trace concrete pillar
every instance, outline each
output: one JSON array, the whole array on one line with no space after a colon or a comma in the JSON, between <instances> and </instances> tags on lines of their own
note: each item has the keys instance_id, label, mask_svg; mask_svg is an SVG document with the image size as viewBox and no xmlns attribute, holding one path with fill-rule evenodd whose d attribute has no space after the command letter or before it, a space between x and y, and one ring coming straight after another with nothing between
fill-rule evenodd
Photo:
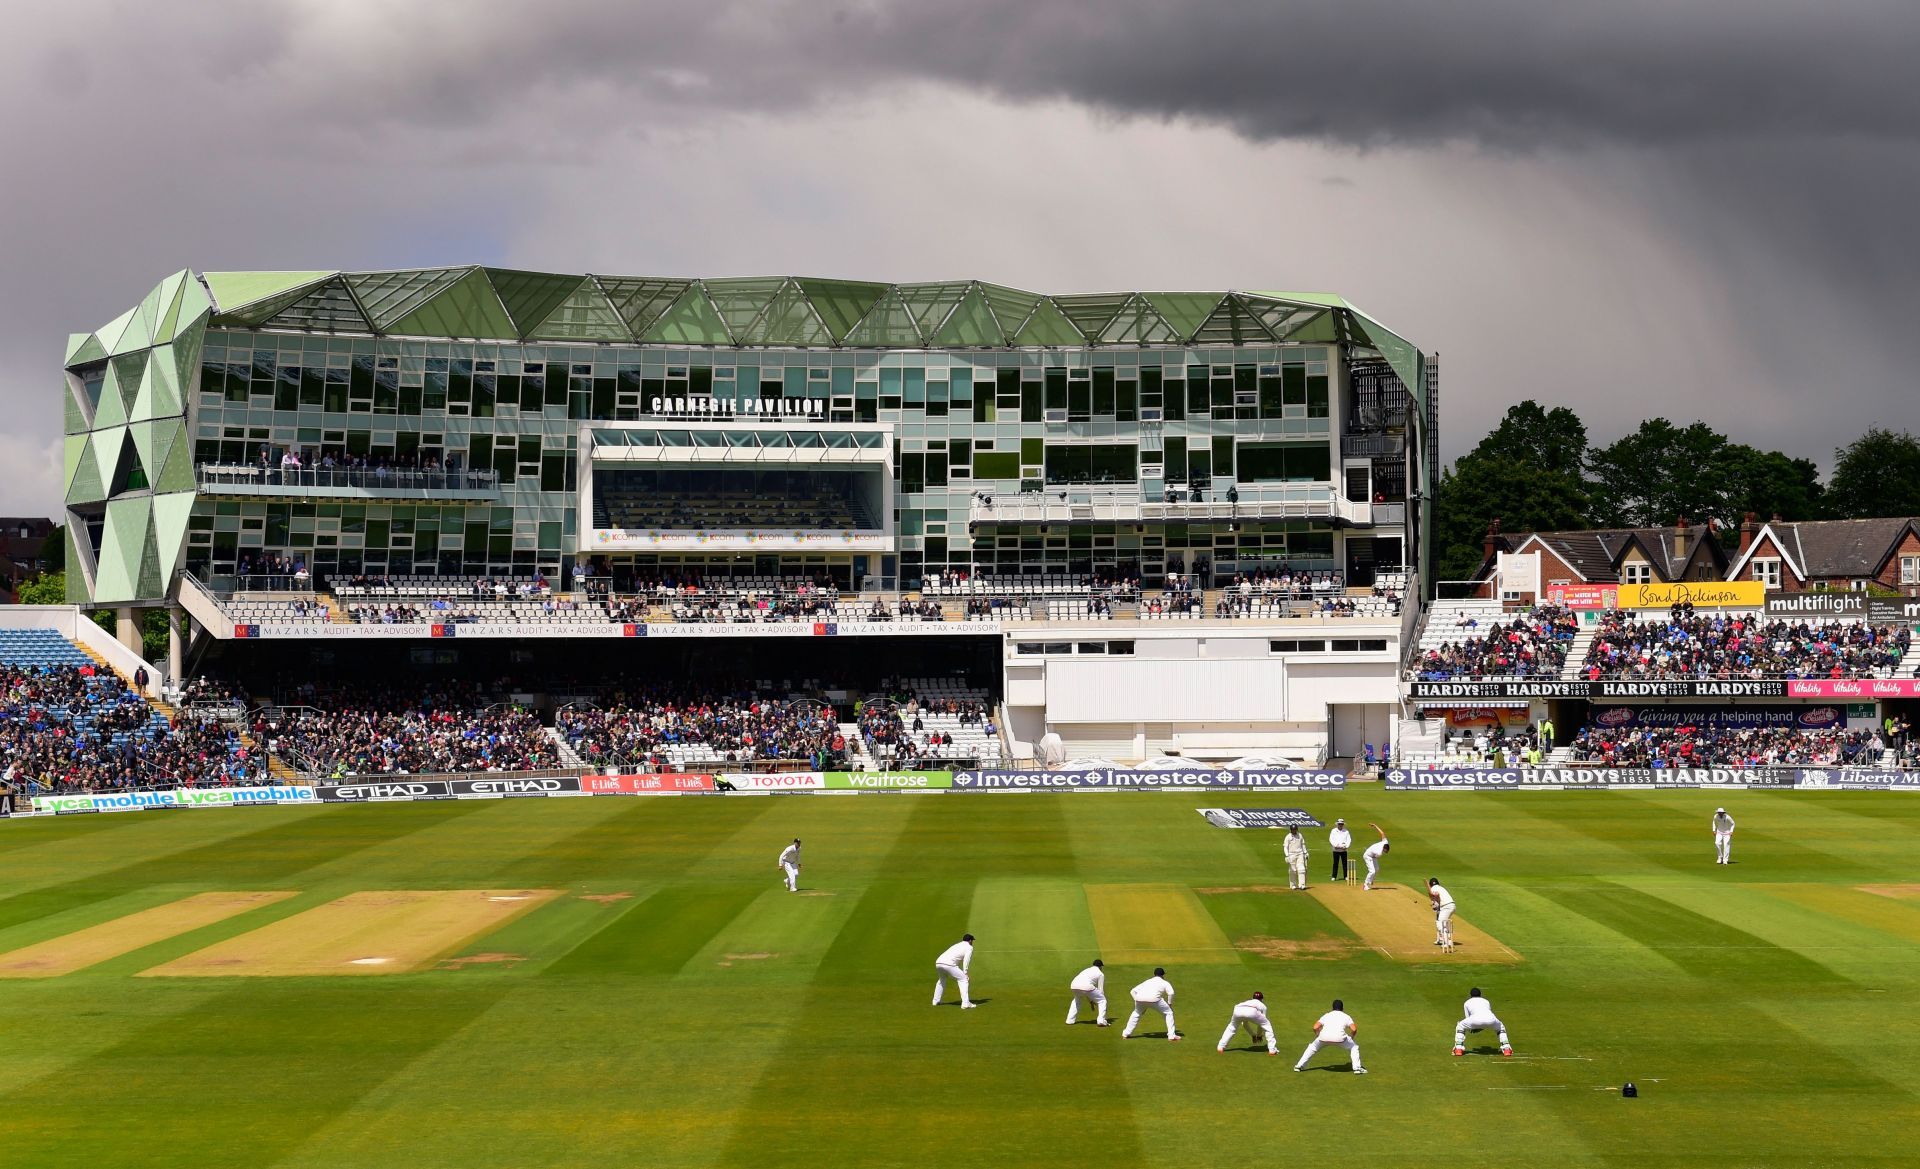
<instances>
[{"instance_id":1,"label":"concrete pillar","mask_svg":"<svg viewBox=\"0 0 1920 1169\"><path fill-rule=\"evenodd\" d=\"M1147 755L1147 742L1146 729L1144 724L1135 723L1132 750L1134 760L1144 760Z\"/></svg>"},{"instance_id":2,"label":"concrete pillar","mask_svg":"<svg viewBox=\"0 0 1920 1169\"><path fill-rule=\"evenodd\" d=\"M116 609L116 627L115 636L118 641L137 655L144 657L137 610L130 606L121 606Z\"/></svg>"},{"instance_id":3,"label":"concrete pillar","mask_svg":"<svg viewBox=\"0 0 1920 1169\"><path fill-rule=\"evenodd\" d=\"M169 605L167 612L168 634L168 653L167 674L170 684L176 688L183 685L184 656L186 647L187 619L182 609L176 605Z\"/></svg>"}]
</instances>

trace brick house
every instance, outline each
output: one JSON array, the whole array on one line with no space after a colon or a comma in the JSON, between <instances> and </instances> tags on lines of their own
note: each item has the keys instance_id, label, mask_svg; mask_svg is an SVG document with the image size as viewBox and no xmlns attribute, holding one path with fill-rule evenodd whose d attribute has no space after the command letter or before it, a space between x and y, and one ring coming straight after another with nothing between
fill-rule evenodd
<instances>
[{"instance_id":1,"label":"brick house","mask_svg":"<svg viewBox=\"0 0 1920 1169\"><path fill-rule=\"evenodd\" d=\"M1751 512L1741 525L1735 557L1725 579L1761 581L1770 591L1795 592L1861 589L1869 581L1909 596L1920 596L1920 518L1906 517L1790 522L1776 518L1763 524Z\"/></svg>"},{"instance_id":2,"label":"brick house","mask_svg":"<svg viewBox=\"0 0 1920 1169\"><path fill-rule=\"evenodd\" d=\"M18 586L42 572L46 566L41 557L42 545L55 528L53 521L44 518L0 517L0 603L14 603Z\"/></svg>"},{"instance_id":3,"label":"brick house","mask_svg":"<svg viewBox=\"0 0 1920 1169\"><path fill-rule=\"evenodd\" d=\"M1557 587L1600 587L1623 584L1726 580L1729 556L1710 525L1693 525L1683 517L1667 527L1516 533L1500 533L1497 520L1485 536L1483 562L1475 578L1483 583L1478 596L1494 597L1503 558L1538 556L1538 589L1505 587L1531 600ZM1529 571L1518 574L1523 580L1531 574L1531 566L1521 562Z\"/></svg>"}]
</instances>

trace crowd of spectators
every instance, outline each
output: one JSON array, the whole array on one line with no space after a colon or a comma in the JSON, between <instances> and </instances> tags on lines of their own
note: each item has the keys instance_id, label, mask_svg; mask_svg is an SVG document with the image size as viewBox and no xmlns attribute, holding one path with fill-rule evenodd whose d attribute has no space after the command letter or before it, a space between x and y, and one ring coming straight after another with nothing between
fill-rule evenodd
<instances>
[{"instance_id":1,"label":"crowd of spectators","mask_svg":"<svg viewBox=\"0 0 1920 1169\"><path fill-rule=\"evenodd\" d=\"M240 588L273 591L305 590L311 585L311 574L302 557L268 553L258 555L244 554L239 557L236 567L236 574Z\"/></svg>"},{"instance_id":2,"label":"crowd of spectators","mask_svg":"<svg viewBox=\"0 0 1920 1169\"><path fill-rule=\"evenodd\" d=\"M560 766L560 754L535 714L509 704L491 702L474 687L374 685L319 687L306 683L291 703L256 714L254 737L304 770L324 778L371 775L533 770Z\"/></svg>"},{"instance_id":3,"label":"crowd of spectators","mask_svg":"<svg viewBox=\"0 0 1920 1169\"><path fill-rule=\"evenodd\" d=\"M267 779L266 761L249 748L236 731L211 720L184 719L171 723L156 719L154 709L119 677L91 666L25 667L0 665L0 769L9 784L29 794L258 783Z\"/></svg>"},{"instance_id":4,"label":"crowd of spectators","mask_svg":"<svg viewBox=\"0 0 1920 1169\"><path fill-rule=\"evenodd\" d=\"M928 718L949 715L961 726L979 726L986 735L998 733L986 705L978 700L931 699L924 702L911 692L898 697L862 702L857 710L857 722L871 754L883 764L913 771L937 762L954 762L952 733L926 727Z\"/></svg>"},{"instance_id":5,"label":"crowd of spectators","mask_svg":"<svg viewBox=\"0 0 1920 1169\"><path fill-rule=\"evenodd\" d=\"M1786 727L1734 727L1710 725L1685 725L1659 728L1584 728L1569 745L1571 759L1576 763L1630 768L1797 766L1877 766L1885 745L1872 731Z\"/></svg>"},{"instance_id":6,"label":"crowd of spectators","mask_svg":"<svg viewBox=\"0 0 1920 1169\"><path fill-rule=\"evenodd\" d=\"M675 764L702 762L744 764L759 760L805 761L816 770L846 766L847 744L830 706L805 702L782 702L754 694L708 691L695 687L661 686L614 693L603 706L572 706L559 712L555 723L582 761L592 767L618 766L656 771Z\"/></svg>"},{"instance_id":7,"label":"crowd of spectators","mask_svg":"<svg viewBox=\"0 0 1920 1169\"><path fill-rule=\"evenodd\" d=\"M1855 621L1820 622L1773 620L1747 614L1699 614L1688 603L1675 607L1665 620L1643 621L1616 610L1601 616L1584 668L1587 678L1664 679L1740 679L1757 678L1856 679L1884 675L1899 663L1910 647L1910 629Z\"/></svg>"},{"instance_id":8,"label":"crowd of spectators","mask_svg":"<svg viewBox=\"0 0 1920 1169\"><path fill-rule=\"evenodd\" d=\"M1578 626L1571 611L1557 606L1542 606L1502 621L1495 620L1482 627L1474 616L1463 615L1456 630L1460 638L1434 647L1421 654L1417 669L1421 680L1442 681L1459 678L1505 677L1552 677L1561 673Z\"/></svg>"}]
</instances>

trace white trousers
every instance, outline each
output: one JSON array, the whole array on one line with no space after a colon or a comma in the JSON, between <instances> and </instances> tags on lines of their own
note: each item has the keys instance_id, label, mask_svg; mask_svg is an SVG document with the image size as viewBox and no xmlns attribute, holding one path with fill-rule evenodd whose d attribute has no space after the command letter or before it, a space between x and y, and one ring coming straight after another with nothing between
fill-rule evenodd
<instances>
[{"instance_id":1,"label":"white trousers","mask_svg":"<svg viewBox=\"0 0 1920 1169\"><path fill-rule=\"evenodd\" d=\"M962 1006L971 1006L969 987L969 977L966 971L956 965L936 963L937 978L932 1004L938 1007L943 999L946 981L951 978L956 984Z\"/></svg>"},{"instance_id":2,"label":"white trousers","mask_svg":"<svg viewBox=\"0 0 1920 1169\"><path fill-rule=\"evenodd\" d=\"M1357 1043L1351 1036L1342 1035L1337 1037L1316 1037L1307 1047L1295 1068L1304 1068L1308 1061L1323 1047L1344 1047L1348 1050L1352 1068L1357 1071L1362 1067L1361 1056Z\"/></svg>"},{"instance_id":3,"label":"white trousers","mask_svg":"<svg viewBox=\"0 0 1920 1169\"><path fill-rule=\"evenodd\" d=\"M793 863L783 862L780 867L784 870L786 887L791 891L797 891L797 882L800 870L799 865Z\"/></svg>"},{"instance_id":4,"label":"white trousers","mask_svg":"<svg viewBox=\"0 0 1920 1169\"><path fill-rule=\"evenodd\" d=\"M1730 862L1731 843L1732 833L1722 833L1716 832L1714 835L1716 855L1716 863L1725 864Z\"/></svg>"},{"instance_id":5,"label":"white trousers","mask_svg":"<svg viewBox=\"0 0 1920 1169\"><path fill-rule=\"evenodd\" d=\"M1148 1002L1135 1002L1128 1022L1123 1030L1122 1039L1131 1036L1145 1011L1156 1010L1164 1016L1168 1040L1173 1040L1177 1035L1173 1010L1170 1003L1156 1000Z\"/></svg>"},{"instance_id":6,"label":"white trousers","mask_svg":"<svg viewBox=\"0 0 1920 1169\"><path fill-rule=\"evenodd\" d=\"M1306 873L1308 859L1304 854L1289 860L1289 888L1307 888Z\"/></svg>"},{"instance_id":7,"label":"white trousers","mask_svg":"<svg viewBox=\"0 0 1920 1169\"><path fill-rule=\"evenodd\" d=\"M1451 904L1442 906L1438 911L1436 918L1436 941L1443 941L1451 938L1451 921L1455 907Z\"/></svg>"},{"instance_id":8,"label":"white trousers","mask_svg":"<svg viewBox=\"0 0 1920 1169\"><path fill-rule=\"evenodd\" d=\"M1497 1033L1499 1042L1503 1048L1510 1046L1507 1033L1503 1023L1493 1016L1463 1018L1456 1026L1454 1041L1456 1047L1464 1046L1465 1035L1470 1032L1477 1032L1491 1029Z\"/></svg>"},{"instance_id":9,"label":"white trousers","mask_svg":"<svg viewBox=\"0 0 1920 1169\"><path fill-rule=\"evenodd\" d=\"M1370 889L1378 873L1379 865L1379 858L1371 854L1362 854L1367 870L1364 882L1364 887Z\"/></svg>"},{"instance_id":10,"label":"white trousers","mask_svg":"<svg viewBox=\"0 0 1920 1169\"><path fill-rule=\"evenodd\" d=\"M1277 1041L1271 1027L1258 1015L1236 1011L1217 1046L1224 1049L1233 1041L1237 1032L1244 1030L1253 1043L1258 1044L1264 1040L1265 1046L1270 1053L1277 1053Z\"/></svg>"},{"instance_id":11,"label":"white trousers","mask_svg":"<svg viewBox=\"0 0 1920 1169\"><path fill-rule=\"evenodd\" d=\"M1071 1025L1076 1023L1082 1003L1088 1003L1097 1010L1096 1021L1102 1024L1107 1023L1106 997L1101 990L1073 988L1066 1023Z\"/></svg>"}]
</instances>

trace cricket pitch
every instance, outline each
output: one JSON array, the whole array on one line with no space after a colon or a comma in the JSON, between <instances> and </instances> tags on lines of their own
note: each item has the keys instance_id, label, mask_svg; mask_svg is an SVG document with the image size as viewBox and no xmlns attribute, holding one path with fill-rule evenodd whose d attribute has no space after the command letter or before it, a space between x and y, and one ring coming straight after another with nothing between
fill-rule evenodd
<instances>
[{"instance_id":1,"label":"cricket pitch","mask_svg":"<svg viewBox=\"0 0 1920 1169\"><path fill-rule=\"evenodd\" d=\"M1344 921L1366 945L1397 961L1473 964L1518 964L1520 955L1482 930L1466 922L1457 913L1451 920L1455 949L1449 953L1434 944L1434 915L1425 894L1401 885L1377 884L1371 892L1339 883L1314 887L1310 892Z\"/></svg>"},{"instance_id":2,"label":"cricket pitch","mask_svg":"<svg viewBox=\"0 0 1920 1169\"><path fill-rule=\"evenodd\" d=\"M47 978L68 974L249 911L297 895L291 891L272 892L205 892L138 912L0 955L0 978Z\"/></svg>"},{"instance_id":3,"label":"cricket pitch","mask_svg":"<svg viewBox=\"0 0 1920 1169\"><path fill-rule=\"evenodd\" d=\"M557 889L511 890L366 891L350 894L143 972L142 977L196 977L396 974L425 970L465 945L559 895Z\"/></svg>"}]
</instances>

